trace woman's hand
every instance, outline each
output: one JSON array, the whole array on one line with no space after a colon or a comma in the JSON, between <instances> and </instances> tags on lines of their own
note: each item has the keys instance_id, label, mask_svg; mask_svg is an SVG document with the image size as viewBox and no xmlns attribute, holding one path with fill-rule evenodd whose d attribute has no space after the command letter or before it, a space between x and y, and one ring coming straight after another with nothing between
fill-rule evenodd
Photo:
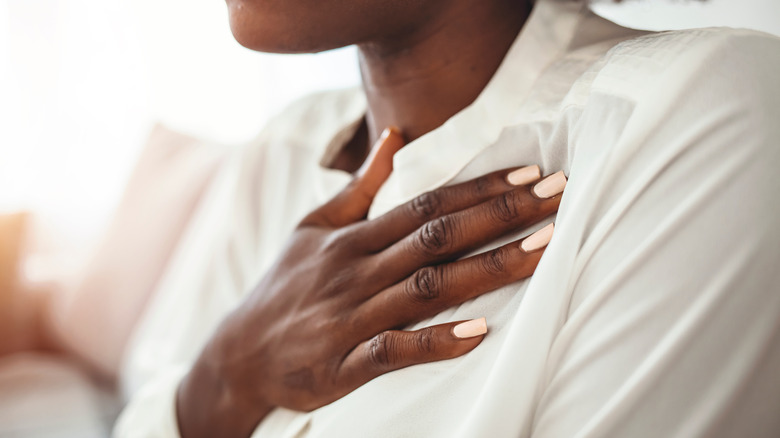
<instances>
[{"instance_id":1,"label":"woman's hand","mask_svg":"<svg viewBox=\"0 0 780 438\"><path fill-rule=\"evenodd\" d=\"M224 320L181 385L176 399L181 436L249 436L262 418L276 406L308 411L332 402L381 374L411 365L457 357L477 347L487 330L484 319L446 323L412 332L397 330L472 298L531 275L551 235L551 225L525 239L463 260L457 259L507 233L537 223L557 210L566 178L559 172L532 186L540 177L538 166L496 172L477 179L427 193L374 220L364 220L374 196L391 171L392 155L404 145L397 132L388 130L354 181L331 201L309 215L298 226L281 256L246 301Z\"/></svg>"}]
</instances>

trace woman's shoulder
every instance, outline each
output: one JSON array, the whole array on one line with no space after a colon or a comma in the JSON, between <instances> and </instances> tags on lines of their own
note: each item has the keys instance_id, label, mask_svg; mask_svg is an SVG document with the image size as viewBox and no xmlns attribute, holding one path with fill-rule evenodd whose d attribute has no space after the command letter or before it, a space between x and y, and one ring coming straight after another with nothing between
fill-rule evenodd
<instances>
[{"instance_id":1,"label":"woman's shoulder","mask_svg":"<svg viewBox=\"0 0 780 438\"><path fill-rule=\"evenodd\" d=\"M780 69L780 37L753 30L719 27L652 33L620 42L610 49L595 67L598 71L592 88L600 91L610 90L635 100L657 94L661 86L667 93L674 90L676 84L686 84L693 88L708 92L717 91L695 86L700 84L739 79L739 83L727 83L721 92L745 93L744 84L759 88L775 86L774 73Z\"/></svg>"},{"instance_id":2,"label":"woman's shoulder","mask_svg":"<svg viewBox=\"0 0 780 438\"><path fill-rule=\"evenodd\" d=\"M722 28L713 28L651 34L617 43L593 67L590 74L582 75L579 86L585 91L579 94L575 122L571 129L570 167L601 181L610 181L605 186L649 189L665 178L675 181L666 188L687 186L696 191L695 182L717 177L699 174L701 169L709 169L726 179L748 170L763 177L772 174L780 161L780 150L776 146L780 136L780 84L775 77L780 68L780 38L754 31ZM618 204L623 192L616 189L603 199L605 208ZM733 201L740 202L738 193Z\"/></svg>"},{"instance_id":3,"label":"woman's shoulder","mask_svg":"<svg viewBox=\"0 0 780 438\"><path fill-rule=\"evenodd\" d=\"M724 27L709 27L647 33L621 42L616 46L628 51L655 50L662 50L669 53L688 53L695 51L720 48L731 45L740 45L750 41L763 41L776 46L780 41L780 37L767 33L751 29Z\"/></svg>"},{"instance_id":4,"label":"woman's shoulder","mask_svg":"<svg viewBox=\"0 0 780 438\"><path fill-rule=\"evenodd\" d=\"M582 109L582 122L587 123L594 115L601 120L622 120L612 124L614 133L602 126L601 133L612 138L620 138L629 127L645 131L647 136L667 131L679 135L690 127L699 127L704 132L715 132L727 126L755 136L777 137L776 120L780 115L780 84L775 77L780 68L780 38L768 34L750 30L723 28L706 28L648 34L616 43L591 65L589 72L579 76L567 98L568 102Z\"/></svg>"}]
</instances>

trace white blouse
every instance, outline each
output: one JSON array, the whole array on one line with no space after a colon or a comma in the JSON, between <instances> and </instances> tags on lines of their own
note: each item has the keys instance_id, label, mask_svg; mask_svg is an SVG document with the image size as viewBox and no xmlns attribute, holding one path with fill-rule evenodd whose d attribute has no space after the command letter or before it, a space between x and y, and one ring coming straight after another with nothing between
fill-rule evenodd
<instances>
[{"instance_id":1,"label":"white blouse","mask_svg":"<svg viewBox=\"0 0 780 438\"><path fill-rule=\"evenodd\" d=\"M508 167L539 164L546 175L562 169L569 177L553 237L533 277L453 307L411 328L486 316L490 332L473 352L455 359L411 367L379 377L336 402L306 414L277 408L260 423L254 437L609 437L780 436L780 178L776 175L780 164L780 39L750 30L710 29L650 34L622 28L595 15L579 2L540 0L491 83L473 104L396 154L393 172L374 201L369 217L378 216L424 192ZM129 402L114 430L116 437L176 437L175 392L178 383L224 315L240 303L277 256L295 225L305 214L337 193L351 179L347 173L322 167L352 135L366 110L365 96L359 89L319 94L297 104L276 118L242 156L224 168L187 232L126 353L122 381ZM517 239L547 224L542 222L489 247Z\"/></svg>"}]
</instances>

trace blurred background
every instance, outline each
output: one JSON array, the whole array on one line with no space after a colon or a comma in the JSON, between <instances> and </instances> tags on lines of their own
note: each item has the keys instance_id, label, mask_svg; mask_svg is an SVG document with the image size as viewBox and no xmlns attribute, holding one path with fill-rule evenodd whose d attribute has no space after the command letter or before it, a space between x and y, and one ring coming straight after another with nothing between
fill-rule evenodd
<instances>
[{"instance_id":1,"label":"blurred background","mask_svg":"<svg viewBox=\"0 0 780 438\"><path fill-rule=\"evenodd\" d=\"M103 231L154 123L161 122L174 130L230 146L254 137L268 118L295 98L318 89L357 85L359 81L354 48L313 55L282 56L254 53L239 46L230 35L224 3L218 0L0 0L0 213L32 211L25 269L27 275L40 279L57 276L84 261ZM749 27L780 35L780 3L775 0L711 0L705 4L694 1L637 0L615 4L600 1L593 7L598 13L627 26L654 30L712 26Z\"/></svg>"}]
</instances>

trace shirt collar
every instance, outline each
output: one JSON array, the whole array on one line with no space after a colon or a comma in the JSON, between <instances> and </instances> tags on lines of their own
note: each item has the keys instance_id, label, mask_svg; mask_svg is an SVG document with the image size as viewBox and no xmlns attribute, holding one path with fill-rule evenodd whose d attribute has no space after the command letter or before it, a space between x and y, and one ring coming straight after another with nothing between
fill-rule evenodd
<instances>
[{"instance_id":1,"label":"shirt collar","mask_svg":"<svg viewBox=\"0 0 780 438\"><path fill-rule=\"evenodd\" d=\"M539 0L496 73L483 91L473 103L455 115L441 126L407 145L394 156L394 171L377 195L368 216L376 217L398 205L450 181L480 152L497 141L504 127L513 124L519 111L536 80L550 64L572 48L575 35L583 21L594 17L583 1Z\"/></svg>"},{"instance_id":2,"label":"shirt collar","mask_svg":"<svg viewBox=\"0 0 780 438\"><path fill-rule=\"evenodd\" d=\"M624 29L592 13L584 1L570 0L537 0L529 17L492 79L473 103L456 114L441 126L405 146L394 156L394 170L375 198L369 213L369 218L376 217L419 195L448 183L472 160L482 151L496 142L505 127L516 124L519 112L539 76L553 63L569 51L617 36ZM365 97L360 90L354 90L352 102L348 110L342 112L343 124L326 149L322 162L328 162L334 151L343 146L344 138L350 137L365 113ZM323 169L328 176L339 180L347 177L342 172Z\"/></svg>"}]
</instances>

